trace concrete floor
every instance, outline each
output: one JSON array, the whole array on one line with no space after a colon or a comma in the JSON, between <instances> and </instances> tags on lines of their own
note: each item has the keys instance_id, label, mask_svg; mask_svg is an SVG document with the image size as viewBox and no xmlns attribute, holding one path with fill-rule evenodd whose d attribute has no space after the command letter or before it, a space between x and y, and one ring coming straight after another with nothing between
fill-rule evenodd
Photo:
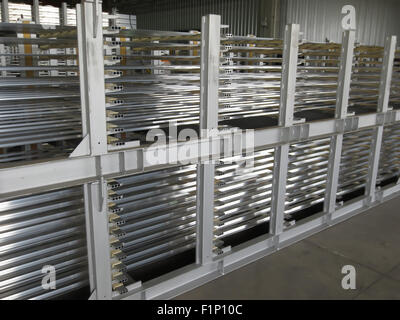
<instances>
[{"instance_id":1,"label":"concrete floor","mask_svg":"<svg viewBox=\"0 0 400 320\"><path fill-rule=\"evenodd\" d=\"M332 299L400 299L400 196L306 239L215 280L178 297L175 299ZM353 265L356 270L356 290L344 290L341 286L343 275L340 271L344 265Z\"/></svg>"}]
</instances>

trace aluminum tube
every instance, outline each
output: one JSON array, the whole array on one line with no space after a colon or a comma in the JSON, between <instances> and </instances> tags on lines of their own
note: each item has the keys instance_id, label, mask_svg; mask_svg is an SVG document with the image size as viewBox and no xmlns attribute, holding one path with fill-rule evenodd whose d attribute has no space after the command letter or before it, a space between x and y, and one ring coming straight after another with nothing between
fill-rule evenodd
<instances>
[{"instance_id":1,"label":"aluminum tube","mask_svg":"<svg viewBox=\"0 0 400 320\"><path fill-rule=\"evenodd\" d=\"M0 202L0 299L23 299L52 298L88 285L87 270L87 256L84 223L83 194L81 187L76 187L23 197L16 198ZM41 283L43 276L42 269L43 265L52 265L56 268L57 289L48 291L42 288Z\"/></svg>"},{"instance_id":2,"label":"aluminum tube","mask_svg":"<svg viewBox=\"0 0 400 320\"><path fill-rule=\"evenodd\" d=\"M134 272L139 268L185 251L194 248L196 240L195 236L196 230L196 166L190 165L156 171L144 174L124 177L108 181L109 191L108 204L111 227L111 243L114 248L121 251L116 257L125 267L125 271Z\"/></svg>"}]
</instances>

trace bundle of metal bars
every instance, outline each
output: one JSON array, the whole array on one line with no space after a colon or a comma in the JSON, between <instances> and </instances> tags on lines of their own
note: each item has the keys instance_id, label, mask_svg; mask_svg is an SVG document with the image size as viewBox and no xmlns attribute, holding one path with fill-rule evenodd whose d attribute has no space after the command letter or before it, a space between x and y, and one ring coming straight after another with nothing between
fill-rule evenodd
<instances>
[{"instance_id":1,"label":"bundle of metal bars","mask_svg":"<svg viewBox=\"0 0 400 320\"><path fill-rule=\"evenodd\" d=\"M364 187L365 187L369 169L369 162L371 151L373 129L366 129L358 131L351 132L344 135L343 140L343 144L340 167L338 192L337 193L338 199L340 199L347 194L357 191Z\"/></svg>"},{"instance_id":2,"label":"bundle of metal bars","mask_svg":"<svg viewBox=\"0 0 400 320\"><path fill-rule=\"evenodd\" d=\"M113 248L112 255L114 290L120 290L128 277L124 276L125 271L135 277L135 270L191 249L195 247L196 237L196 166L190 165L161 170L139 175L129 176L108 181L109 189L109 198L108 203L110 227L110 241Z\"/></svg>"},{"instance_id":3,"label":"bundle of metal bars","mask_svg":"<svg viewBox=\"0 0 400 320\"><path fill-rule=\"evenodd\" d=\"M39 25L21 23L21 24L0 23L0 31L4 34L0 39L1 76L0 81L0 162L5 162L63 156L68 155L74 148L81 137L81 123L79 81L77 75L76 50L76 29L71 27L60 27L50 31Z\"/></svg>"},{"instance_id":4,"label":"bundle of metal bars","mask_svg":"<svg viewBox=\"0 0 400 320\"><path fill-rule=\"evenodd\" d=\"M220 79L219 121L241 119L251 117L277 115L280 101L280 90L283 44L282 40L276 39L262 38L250 36L237 36L227 35L221 39L223 56Z\"/></svg>"},{"instance_id":5,"label":"bundle of metal bars","mask_svg":"<svg viewBox=\"0 0 400 320\"><path fill-rule=\"evenodd\" d=\"M162 32L135 30L122 30L106 41L113 53L120 62L119 65L111 66L105 68L114 70L122 76L108 81L114 85L107 84L111 89L107 96L108 133L110 142L117 144L139 139L150 129L167 129L171 121L178 126L190 126L199 122L199 76L200 34L196 32L192 33Z\"/></svg>"},{"instance_id":6,"label":"bundle of metal bars","mask_svg":"<svg viewBox=\"0 0 400 320\"><path fill-rule=\"evenodd\" d=\"M296 212L309 208L324 201L325 191L327 180L328 165L330 149L330 138L314 140L289 145L289 163L287 181L285 214L287 219Z\"/></svg>"},{"instance_id":7,"label":"bundle of metal bars","mask_svg":"<svg viewBox=\"0 0 400 320\"><path fill-rule=\"evenodd\" d=\"M303 111L316 110L324 112L326 117L333 114L336 103L336 94L339 68L341 51L341 44L333 43L304 43L299 45L299 58L297 70L297 75L295 101L295 113ZM308 113L299 113L305 117Z\"/></svg>"},{"instance_id":8,"label":"bundle of metal bars","mask_svg":"<svg viewBox=\"0 0 400 320\"><path fill-rule=\"evenodd\" d=\"M379 184L387 180L400 177L400 138L399 140L400 133L400 126L397 124L392 124L384 127L383 137L380 156L378 177L377 178L377 183ZM391 90L389 102L389 107L397 110L400 106L400 50L395 51L395 57L393 69Z\"/></svg>"},{"instance_id":9,"label":"bundle of metal bars","mask_svg":"<svg viewBox=\"0 0 400 320\"><path fill-rule=\"evenodd\" d=\"M114 52L121 65L105 67L122 72L122 78L108 80L113 84L108 95L108 127L111 143L122 144L128 141L143 139L143 134L152 129L167 128L172 121L179 126L197 126L199 121L199 67L200 33L159 32L138 30L132 31L120 30L109 43L118 46ZM219 121L259 116L276 115L279 107L282 46L282 40L251 37L240 37L231 36L222 38L221 47L223 54L221 58Z\"/></svg>"},{"instance_id":10,"label":"bundle of metal bars","mask_svg":"<svg viewBox=\"0 0 400 320\"><path fill-rule=\"evenodd\" d=\"M77 187L17 198L0 202L0 299L48 299L63 295L88 285L87 256L83 198L82 187ZM41 269L45 266L55 267L56 289L47 290L42 285L42 279L53 269Z\"/></svg>"},{"instance_id":11,"label":"bundle of metal bars","mask_svg":"<svg viewBox=\"0 0 400 320\"><path fill-rule=\"evenodd\" d=\"M224 244L223 240L227 237L255 227L264 222L268 222L270 218L270 212L272 185L272 177L274 162L274 149L266 149L268 150L256 151L253 155L232 157L221 159L215 170L215 184L214 231L215 239L214 244L217 249L222 249ZM264 233L268 233L267 226Z\"/></svg>"},{"instance_id":12,"label":"bundle of metal bars","mask_svg":"<svg viewBox=\"0 0 400 320\"><path fill-rule=\"evenodd\" d=\"M378 103L379 88L383 59L384 48L377 46L368 46L358 45L354 50L354 62L351 81L349 107L349 111L362 112L376 112Z\"/></svg>"},{"instance_id":13,"label":"bundle of metal bars","mask_svg":"<svg viewBox=\"0 0 400 320\"><path fill-rule=\"evenodd\" d=\"M389 106L396 109L400 108L400 49L398 49L395 53L395 57L393 69L392 80L391 93L389 102Z\"/></svg>"},{"instance_id":14,"label":"bundle of metal bars","mask_svg":"<svg viewBox=\"0 0 400 320\"><path fill-rule=\"evenodd\" d=\"M377 181L378 184L384 181L392 178L399 177L400 171L400 124L392 124L394 125L385 126L384 130L380 156L379 169Z\"/></svg>"}]
</instances>

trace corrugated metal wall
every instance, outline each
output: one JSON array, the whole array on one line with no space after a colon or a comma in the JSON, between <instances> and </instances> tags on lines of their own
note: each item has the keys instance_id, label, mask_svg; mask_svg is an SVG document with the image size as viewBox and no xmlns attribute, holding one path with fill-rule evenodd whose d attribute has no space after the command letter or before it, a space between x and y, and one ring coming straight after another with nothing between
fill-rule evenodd
<instances>
[{"instance_id":1,"label":"corrugated metal wall","mask_svg":"<svg viewBox=\"0 0 400 320\"><path fill-rule=\"evenodd\" d=\"M399 17L400 9L400 1L396 0L334 0L283 0L281 8L282 16L281 27L287 23L296 23L300 24L301 31L304 32L303 38L312 41L324 41L328 39L335 42L341 42L341 22L342 18L341 9L344 5L351 4L356 8L357 36L357 41L363 44L380 45L384 45L384 39L386 35L396 35L400 36L400 21Z\"/></svg>"},{"instance_id":2,"label":"corrugated metal wall","mask_svg":"<svg viewBox=\"0 0 400 320\"><path fill-rule=\"evenodd\" d=\"M259 0L171 0L168 5L168 9L159 9L155 6L153 12L137 14L137 25L138 29L168 30L173 31L177 31L200 30L201 24L201 16L208 14L218 14L222 16L222 24L230 25L229 32L238 35L257 34Z\"/></svg>"}]
</instances>

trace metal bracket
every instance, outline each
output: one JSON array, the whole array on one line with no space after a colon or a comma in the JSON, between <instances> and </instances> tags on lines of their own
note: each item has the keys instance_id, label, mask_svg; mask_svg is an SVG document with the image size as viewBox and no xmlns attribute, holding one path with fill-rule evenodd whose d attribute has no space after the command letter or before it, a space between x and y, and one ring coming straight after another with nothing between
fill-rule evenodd
<instances>
[{"instance_id":1,"label":"metal bracket","mask_svg":"<svg viewBox=\"0 0 400 320\"><path fill-rule=\"evenodd\" d=\"M392 111L392 110L390 111L379 113L376 114L376 124L379 126L391 124L395 122L396 122L396 111Z\"/></svg>"},{"instance_id":2,"label":"metal bracket","mask_svg":"<svg viewBox=\"0 0 400 320\"><path fill-rule=\"evenodd\" d=\"M96 292L95 288L91 293L88 299L89 300L97 300Z\"/></svg>"},{"instance_id":3,"label":"metal bracket","mask_svg":"<svg viewBox=\"0 0 400 320\"><path fill-rule=\"evenodd\" d=\"M341 119L337 119L335 125L336 129L336 133L343 133L357 130L359 126L359 118L357 117L348 117L350 118Z\"/></svg>"},{"instance_id":4,"label":"metal bracket","mask_svg":"<svg viewBox=\"0 0 400 320\"><path fill-rule=\"evenodd\" d=\"M286 143L301 141L307 140L309 137L309 130L310 126L306 123L307 124L296 125L289 127L284 127L281 132L283 141Z\"/></svg>"},{"instance_id":5,"label":"metal bracket","mask_svg":"<svg viewBox=\"0 0 400 320\"><path fill-rule=\"evenodd\" d=\"M104 207L106 204L108 195L104 177L103 173L102 162L102 156L100 155L95 157L96 171L96 175L97 175L100 182L99 193L99 204L98 202L99 207L99 211L103 212L105 208Z\"/></svg>"},{"instance_id":6,"label":"metal bracket","mask_svg":"<svg viewBox=\"0 0 400 320\"><path fill-rule=\"evenodd\" d=\"M376 124L379 126L384 125L386 116L385 113L379 113L377 114L376 115Z\"/></svg>"},{"instance_id":7,"label":"metal bracket","mask_svg":"<svg viewBox=\"0 0 400 320\"><path fill-rule=\"evenodd\" d=\"M357 130L359 126L359 119L360 118L356 117L345 118L345 130L346 132L353 131Z\"/></svg>"},{"instance_id":8,"label":"metal bracket","mask_svg":"<svg viewBox=\"0 0 400 320\"><path fill-rule=\"evenodd\" d=\"M90 139L88 133L82 140L79 144L70 155L69 157L71 158L84 156L88 156L90 153Z\"/></svg>"},{"instance_id":9,"label":"metal bracket","mask_svg":"<svg viewBox=\"0 0 400 320\"><path fill-rule=\"evenodd\" d=\"M392 124L396 122L396 116L397 112L393 110L389 111L388 110L385 114L385 122L383 122L387 125L388 124Z\"/></svg>"}]
</instances>

